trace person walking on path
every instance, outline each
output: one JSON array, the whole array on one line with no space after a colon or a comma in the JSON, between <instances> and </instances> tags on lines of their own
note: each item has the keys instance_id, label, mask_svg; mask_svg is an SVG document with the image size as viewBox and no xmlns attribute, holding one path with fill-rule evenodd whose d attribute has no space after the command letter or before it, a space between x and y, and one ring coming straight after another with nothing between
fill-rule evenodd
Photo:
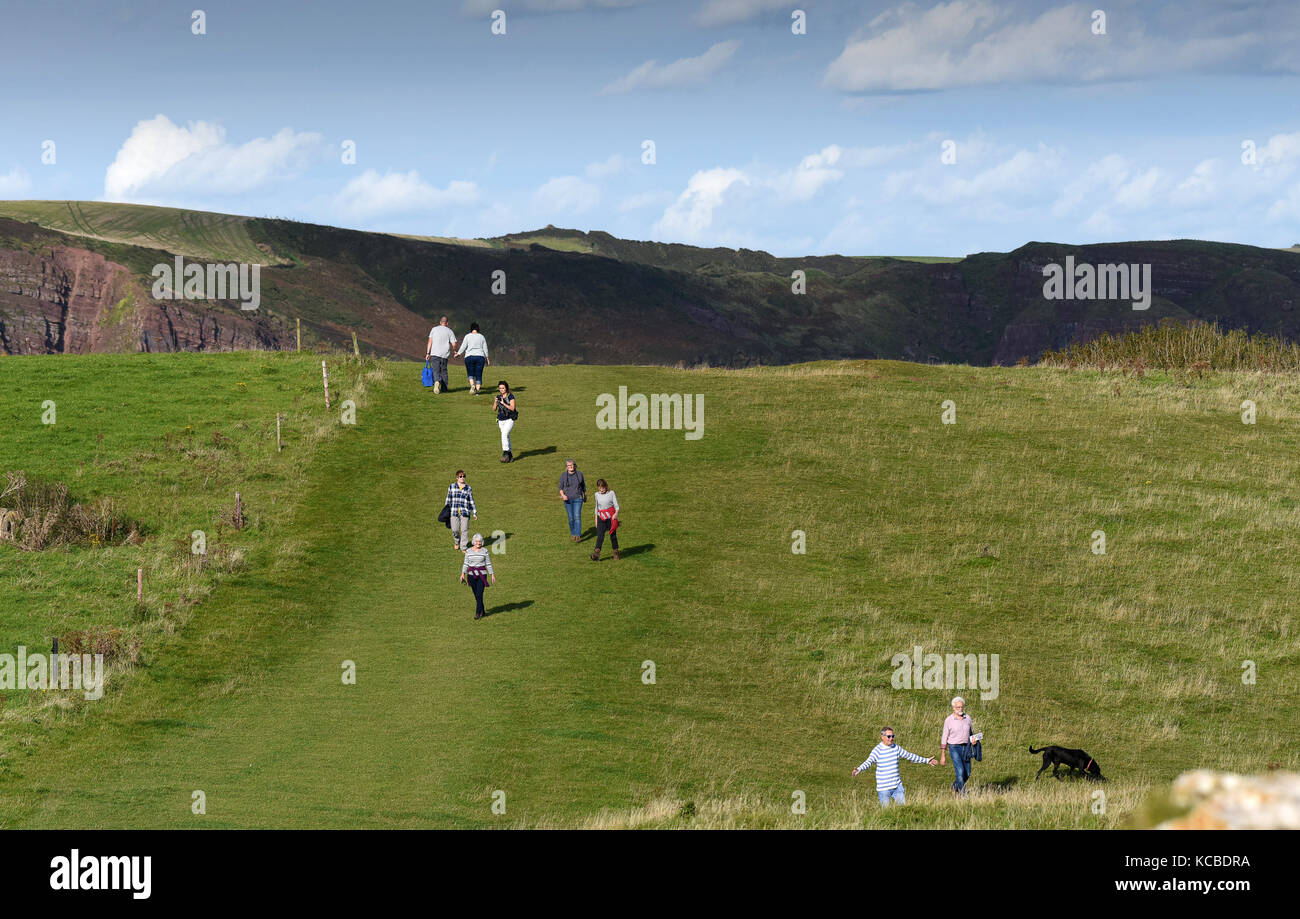
<instances>
[{"instance_id":1,"label":"person walking on path","mask_svg":"<svg viewBox=\"0 0 1300 919\"><path fill-rule=\"evenodd\" d=\"M887 725L881 732L881 743L874 748L866 760L852 771L853 778L873 765L876 769L876 782L878 797L880 804L887 807L892 799L901 805L905 803L905 794L898 762L900 757L920 764L938 765L938 761L932 758L928 759L908 752L895 742L895 731Z\"/></svg>"},{"instance_id":2,"label":"person walking on path","mask_svg":"<svg viewBox=\"0 0 1300 919\"><path fill-rule=\"evenodd\" d=\"M572 541L579 542L581 538L581 508L587 497L584 475L577 470L575 460L571 458L565 460L565 470L559 477L559 493L565 507Z\"/></svg>"},{"instance_id":3,"label":"person walking on path","mask_svg":"<svg viewBox=\"0 0 1300 919\"><path fill-rule=\"evenodd\" d=\"M472 323L470 332L460 344L457 355L464 355L466 370L471 394L477 394L481 392L483 368L490 363L486 339L481 333L478 323Z\"/></svg>"},{"instance_id":4,"label":"person walking on path","mask_svg":"<svg viewBox=\"0 0 1300 919\"><path fill-rule=\"evenodd\" d=\"M465 554L460 575L460 581L469 585L473 591L476 602L475 620L483 618L486 614L483 598L483 593L488 585L488 576L495 585L496 580L489 552L484 547L482 535L477 533L473 535L471 547Z\"/></svg>"},{"instance_id":5,"label":"person walking on path","mask_svg":"<svg viewBox=\"0 0 1300 919\"><path fill-rule=\"evenodd\" d=\"M426 361L432 360L434 372L434 393L449 391L448 370L448 362L452 355L452 350L457 342L454 331L448 326L448 317L442 316L438 325L432 328L429 336Z\"/></svg>"},{"instance_id":6,"label":"person walking on path","mask_svg":"<svg viewBox=\"0 0 1300 919\"><path fill-rule=\"evenodd\" d=\"M498 382L498 395L494 398L493 407L497 414L498 426L500 430L502 450L501 462L507 463L512 462L513 458L511 446L511 432L518 416L514 394L510 390L508 384L504 379Z\"/></svg>"},{"instance_id":7,"label":"person walking on path","mask_svg":"<svg viewBox=\"0 0 1300 919\"><path fill-rule=\"evenodd\" d=\"M952 699L952 713L944 720L941 738L941 747L940 760L942 765L945 757L945 752L951 754L955 777L952 788L955 796L963 794L971 773L973 723L970 716L964 712L964 699L959 696Z\"/></svg>"},{"instance_id":8,"label":"person walking on path","mask_svg":"<svg viewBox=\"0 0 1300 919\"><path fill-rule=\"evenodd\" d=\"M608 532L615 561L620 559L617 535L619 505L615 494L609 487L605 479L597 479L597 492L595 496L596 540L595 548L591 556L592 561L598 561L605 536Z\"/></svg>"},{"instance_id":9,"label":"person walking on path","mask_svg":"<svg viewBox=\"0 0 1300 919\"><path fill-rule=\"evenodd\" d=\"M446 502L450 512L449 520L453 537L453 546L463 552L470 546L468 528L471 517L476 520L477 514L472 489L466 482L466 473L462 470L457 470L456 479L448 488Z\"/></svg>"},{"instance_id":10,"label":"person walking on path","mask_svg":"<svg viewBox=\"0 0 1300 919\"><path fill-rule=\"evenodd\" d=\"M902 789L902 773L898 771L898 758L903 758L915 763L929 763L933 766L939 766L939 760L920 757L916 754L906 752L900 744L894 744L893 728L886 726L880 729L880 741L865 762L853 771L854 776L874 766L876 767L876 797L880 798L880 807L888 807L891 799L903 805L906 801L906 795Z\"/></svg>"}]
</instances>

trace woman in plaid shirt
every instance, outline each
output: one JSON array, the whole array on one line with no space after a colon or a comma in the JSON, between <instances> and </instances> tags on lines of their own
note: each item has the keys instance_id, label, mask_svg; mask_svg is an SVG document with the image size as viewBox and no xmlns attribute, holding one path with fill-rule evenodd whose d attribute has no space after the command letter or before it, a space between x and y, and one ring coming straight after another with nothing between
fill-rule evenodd
<instances>
[{"instance_id":1,"label":"woman in plaid shirt","mask_svg":"<svg viewBox=\"0 0 1300 919\"><path fill-rule=\"evenodd\" d=\"M468 531L470 518L477 519L476 508L471 487L467 485L465 472L459 469L456 474L456 481L449 486L445 503L449 506L451 528L453 536L453 547L464 553L470 545Z\"/></svg>"}]
</instances>

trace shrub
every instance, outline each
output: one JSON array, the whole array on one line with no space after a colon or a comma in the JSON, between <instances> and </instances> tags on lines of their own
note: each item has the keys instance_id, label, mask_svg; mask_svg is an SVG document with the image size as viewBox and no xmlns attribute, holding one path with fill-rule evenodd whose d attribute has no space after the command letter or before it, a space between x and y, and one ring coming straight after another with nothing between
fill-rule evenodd
<instances>
[{"instance_id":1,"label":"shrub","mask_svg":"<svg viewBox=\"0 0 1300 919\"><path fill-rule=\"evenodd\" d=\"M1162 319L1159 324L1145 326L1141 330L1118 335L1105 332L1092 341L1075 343L1062 350L1045 352L1039 362L1040 366L1117 370L1140 377L1146 370L1165 370L1200 378L1209 372L1234 370L1280 372L1300 370L1300 345L1261 333L1252 335L1238 328L1224 332L1215 324L1197 320L1185 324L1171 319Z\"/></svg>"},{"instance_id":2,"label":"shrub","mask_svg":"<svg viewBox=\"0 0 1300 919\"><path fill-rule=\"evenodd\" d=\"M100 498L85 504L73 501L65 484L29 478L21 471L5 472L5 482L0 491L0 505L16 512L21 520L13 541L22 549L34 551L60 545L79 544L98 546L141 542L142 527L125 516L112 498Z\"/></svg>"}]
</instances>

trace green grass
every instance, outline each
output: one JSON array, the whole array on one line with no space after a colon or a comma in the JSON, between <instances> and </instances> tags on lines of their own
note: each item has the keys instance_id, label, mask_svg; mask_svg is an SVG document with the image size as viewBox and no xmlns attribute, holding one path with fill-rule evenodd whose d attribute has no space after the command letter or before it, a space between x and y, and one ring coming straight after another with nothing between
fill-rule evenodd
<instances>
[{"instance_id":1,"label":"green grass","mask_svg":"<svg viewBox=\"0 0 1300 919\"><path fill-rule=\"evenodd\" d=\"M143 458L186 424L221 428L268 417L284 399L325 424L309 456L259 452L244 476L260 524L239 534L245 564L223 574L184 624L151 640L145 666L118 677L102 701L6 705L0 744L0 826L57 826L689 826L1108 827L1122 825L1150 789L1195 766L1254 772L1269 761L1298 766L1286 721L1297 700L1296 534L1297 378L1220 373L1187 383L1153 372L1137 380L1100 372L851 362L739 371L614 367L491 368L518 390L517 464L502 465L488 400L457 391L438 398L418 387L418 364L395 364L367 383L355 428L340 430L310 404L317 381L306 358L178 356L5 360L3 465L66 480L88 495L138 489L128 509L159 528L145 546L33 556L0 545L0 578L49 593L0 595L0 650L45 639L50 615L92 623L128 616L136 562L212 515L238 476L209 488L192 472ZM909 807L879 811L871 775L848 778L888 722L908 750L933 753L951 690L893 690L891 656L917 645L928 651L1000 654L999 698L963 692L989 747L968 800L948 796L950 770L904 764ZM484 533L509 532L486 620L477 623L444 527L433 522L452 472L468 469ZM575 455L589 480L608 478L622 503L624 559L593 564L568 538L554 483L566 455ZM597 431L594 398L624 385L632 392L704 393L705 437L690 443L677 431ZM1093 813L1092 785L1038 781L1029 743L1085 747L1110 775L1105 814ZM286 391L233 392L262 360L280 368ZM39 401L76 391L56 432L39 428ZM1240 423L1242 399L1258 402L1257 424ZM940 424L941 401L957 403L957 425ZM1089 551L1093 530L1106 531L1107 554ZM791 553L794 529L807 532L807 554ZM1257 685L1241 684L1245 659L1258 665ZM206 793L207 816L191 814L193 791ZM345 660L357 663L357 685L339 679ZM491 813L494 791L506 792L507 814ZM807 814L791 813L793 792L806 793ZM656 683L641 682L645 660L655 662ZM101 409L73 409L94 394Z\"/></svg>"},{"instance_id":2,"label":"green grass","mask_svg":"<svg viewBox=\"0 0 1300 919\"><path fill-rule=\"evenodd\" d=\"M84 201L0 201L0 217L9 217L66 233L116 243L165 250L180 255L217 261L236 261L266 264L280 263L281 259L259 248L249 231L249 217L155 206Z\"/></svg>"}]
</instances>

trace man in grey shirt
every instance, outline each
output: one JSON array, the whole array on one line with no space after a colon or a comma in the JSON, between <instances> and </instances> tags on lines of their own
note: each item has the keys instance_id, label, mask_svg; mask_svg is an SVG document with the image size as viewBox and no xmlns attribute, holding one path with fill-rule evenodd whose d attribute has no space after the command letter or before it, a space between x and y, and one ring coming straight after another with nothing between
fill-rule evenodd
<instances>
[{"instance_id":1,"label":"man in grey shirt","mask_svg":"<svg viewBox=\"0 0 1300 919\"><path fill-rule=\"evenodd\" d=\"M582 473L576 469L575 460L566 458L566 467L559 479L559 492L566 509L572 541L579 542L581 534L581 509L586 497L585 480Z\"/></svg>"},{"instance_id":2,"label":"man in grey shirt","mask_svg":"<svg viewBox=\"0 0 1300 919\"><path fill-rule=\"evenodd\" d=\"M433 361L434 377L434 393L446 392L449 386L448 373L448 362L457 343L455 335L448 325L448 317L442 316L439 324L432 329L429 336L426 360Z\"/></svg>"}]
</instances>

